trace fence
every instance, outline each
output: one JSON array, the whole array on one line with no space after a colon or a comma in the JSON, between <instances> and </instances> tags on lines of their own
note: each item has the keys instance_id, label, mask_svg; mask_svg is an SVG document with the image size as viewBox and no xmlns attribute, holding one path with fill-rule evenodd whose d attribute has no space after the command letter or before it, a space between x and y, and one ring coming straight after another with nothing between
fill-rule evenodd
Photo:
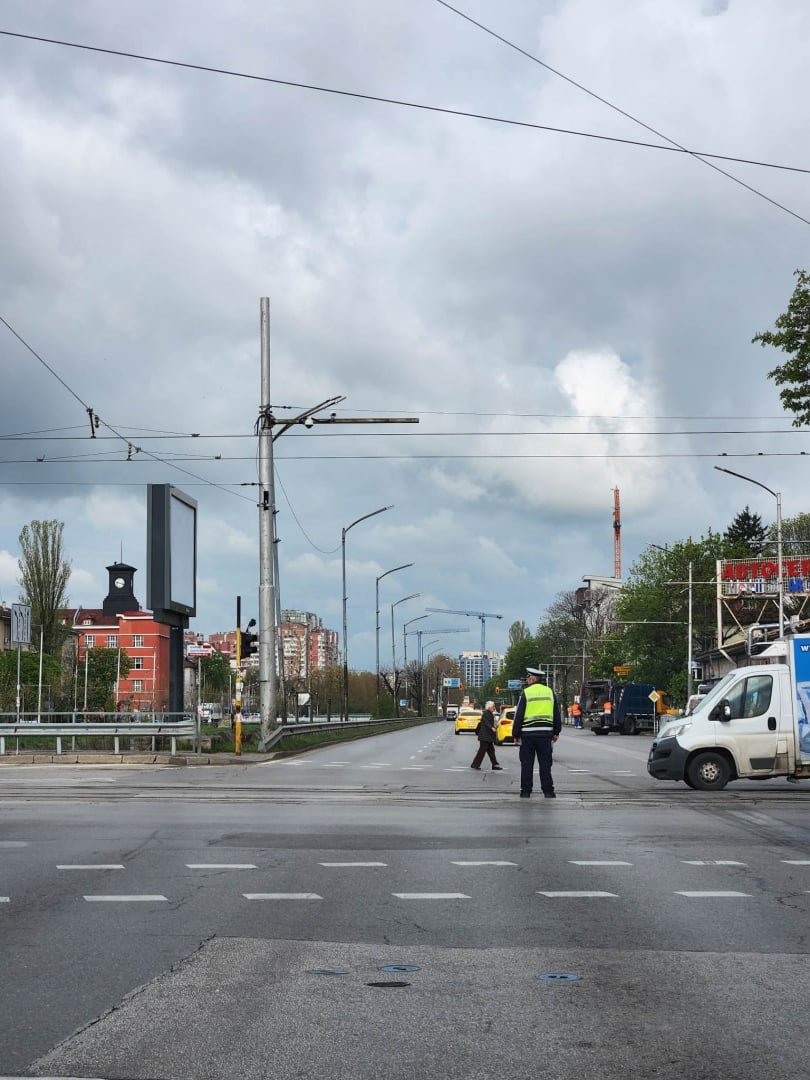
<instances>
[{"instance_id":1,"label":"fence","mask_svg":"<svg viewBox=\"0 0 810 1080\"><path fill-rule=\"evenodd\" d=\"M75 752L77 740L101 739L113 741L113 753L119 754L121 737L150 739L152 751L156 750L159 743L169 741L172 755L177 753L177 740L193 741L197 752L201 749L200 731L196 719L188 714L154 713L142 714L143 719L133 720L133 713L109 714L102 720L97 713L50 714L47 721L38 721L33 714L0 714L0 756L7 755L6 741L11 738L19 751L20 740L24 743L43 739L54 740L56 755L63 754L63 739L70 739L71 752Z\"/></svg>"}]
</instances>

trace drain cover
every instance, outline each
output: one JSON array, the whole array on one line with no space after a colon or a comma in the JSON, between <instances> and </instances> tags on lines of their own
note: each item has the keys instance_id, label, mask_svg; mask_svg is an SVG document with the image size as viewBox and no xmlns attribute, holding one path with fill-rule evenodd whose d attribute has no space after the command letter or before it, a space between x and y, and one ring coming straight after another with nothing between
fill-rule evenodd
<instances>
[{"instance_id":1,"label":"drain cover","mask_svg":"<svg viewBox=\"0 0 810 1080\"><path fill-rule=\"evenodd\" d=\"M330 976L348 975L349 971L342 969L310 969L306 972L311 975Z\"/></svg>"},{"instance_id":2,"label":"drain cover","mask_svg":"<svg viewBox=\"0 0 810 1080\"><path fill-rule=\"evenodd\" d=\"M575 981L580 977L575 973L567 972L550 972L548 973L544 973L537 976L540 981L549 982L556 982Z\"/></svg>"},{"instance_id":3,"label":"drain cover","mask_svg":"<svg viewBox=\"0 0 810 1080\"><path fill-rule=\"evenodd\" d=\"M399 980L389 980L387 981L377 981L366 983L367 986L378 988L402 988L411 985L408 982Z\"/></svg>"},{"instance_id":4,"label":"drain cover","mask_svg":"<svg viewBox=\"0 0 810 1080\"><path fill-rule=\"evenodd\" d=\"M378 970L388 973L416 972L420 970L419 966L410 964L394 964L380 967Z\"/></svg>"}]
</instances>

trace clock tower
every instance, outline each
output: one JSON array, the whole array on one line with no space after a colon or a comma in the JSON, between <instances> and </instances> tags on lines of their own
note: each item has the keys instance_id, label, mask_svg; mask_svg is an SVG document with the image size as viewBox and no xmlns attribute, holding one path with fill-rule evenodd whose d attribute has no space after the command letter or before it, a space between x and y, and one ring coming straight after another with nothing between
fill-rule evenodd
<instances>
[{"instance_id":1,"label":"clock tower","mask_svg":"<svg viewBox=\"0 0 810 1080\"><path fill-rule=\"evenodd\" d=\"M115 616L127 612L142 610L134 594L133 587L133 580L136 568L123 563L119 562L106 567L109 575L108 593L103 602L103 611L105 615Z\"/></svg>"}]
</instances>

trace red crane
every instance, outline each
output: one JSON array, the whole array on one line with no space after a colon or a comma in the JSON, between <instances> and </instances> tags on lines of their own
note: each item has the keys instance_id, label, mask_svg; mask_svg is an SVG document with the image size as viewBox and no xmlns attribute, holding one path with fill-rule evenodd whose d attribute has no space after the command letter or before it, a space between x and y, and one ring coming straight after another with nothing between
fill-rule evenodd
<instances>
[{"instance_id":1,"label":"red crane","mask_svg":"<svg viewBox=\"0 0 810 1080\"><path fill-rule=\"evenodd\" d=\"M619 487L614 487L614 515L613 519L614 541L614 579L621 580L621 529L620 502Z\"/></svg>"}]
</instances>

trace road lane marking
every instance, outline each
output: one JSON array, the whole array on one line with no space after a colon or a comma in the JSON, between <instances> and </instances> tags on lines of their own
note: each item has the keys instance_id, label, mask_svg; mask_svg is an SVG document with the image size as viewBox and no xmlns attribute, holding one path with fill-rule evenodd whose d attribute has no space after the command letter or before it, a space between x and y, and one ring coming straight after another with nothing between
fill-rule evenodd
<instances>
[{"instance_id":1,"label":"road lane marking","mask_svg":"<svg viewBox=\"0 0 810 1080\"><path fill-rule=\"evenodd\" d=\"M320 900L324 899L318 894L314 893L244 893L244 898L251 901L278 900Z\"/></svg>"},{"instance_id":2,"label":"road lane marking","mask_svg":"<svg viewBox=\"0 0 810 1080\"><path fill-rule=\"evenodd\" d=\"M0 848L22 848L28 846L28 842L20 841L7 840L5 841L0 841Z\"/></svg>"},{"instance_id":3,"label":"road lane marking","mask_svg":"<svg viewBox=\"0 0 810 1080\"><path fill-rule=\"evenodd\" d=\"M616 860L569 860L570 863L574 865L587 866L632 866L632 863L626 861Z\"/></svg>"},{"instance_id":4,"label":"road lane marking","mask_svg":"<svg viewBox=\"0 0 810 1080\"><path fill-rule=\"evenodd\" d=\"M471 899L467 894L459 893L393 893L392 895L397 898L407 900L439 900L462 899Z\"/></svg>"},{"instance_id":5,"label":"road lane marking","mask_svg":"<svg viewBox=\"0 0 810 1080\"><path fill-rule=\"evenodd\" d=\"M485 866L517 866L516 863L509 861L470 861L452 860L451 865L476 867Z\"/></svg>"},{"instance_id":6,"label":"road lane marking","mask_svg":"<svg viewBox=\"0 0 810 1080\"><path fill-rule=\"evenodd\" d=\"M779 861L783 863L791 865L810 865L810 860L798 859L784 859Z\"/></svg>"},{"instance_id":7,"label":"road lane marking","mask_svg":"<svg viewBox=\"0 0 810 1080\"><path fill-rule=\"evenodd\" d=\"M249 864L245 863L239 864L221 864L208 863L204 864L185 864L187 868L192 869L237 870L257 869L256 864Z\"/></svg>"},{"instance_id":8,"label":"road lane marking","mask_svg":"<svg viewBox=\"0 0 810 1080\"><path fill-rule=\"evenodd\" d=\"M562 890L560 891L538 891L538 894L550 898L618 898L618 895L610 892L600 891L584 891Z\"/></svg>"},{"instance_id":9,"label":"road lane marking","mask_svg":"<svg viewBox=\"0 0 810 1080\"><path fill-rule=\"evenodd\" d=\"M10 901L10 897L4 896L0 898L0 903L9 903Z\"/></svg>"},{"instance_id":10,"label":"road lane marking","mask_svg":"<svg viewBox=\"0 0 810 1080\"><path fill-rule=\"evenodd\" d=\"M376 861L358 861L350 862L346 862L320 862L319 865L330 868L351 867L386 867L388 863Z\"/></svg>"},{"instance_id":11,"label":"road lane marking","mask_svg":"<svg viewBox=\"0 0 810 1080\"><path fill-rule=\"evenodd\" d=\"M57 864L57 870L124 870L124 864Z\"/></svg>"},{"instance_id":12,"label":"road lane marking","mask_svg":"<svg viewBox=\"0 0 810 1080\"><path fill-rule=\"evenodd\" d=\"M681 860L685 865L704 866L737 866L744 867L748 865L740 861L729 860Z\"/></svg>"},{"instance_id":13,"label":"road lane marking","mask_svg":"<svg viewBox=\"0 0 810 1080\"><path fill-rule=\"evenodd\" d=\"M129 895L121 894L119 895L84 895L83 900L90 902L167 902L167 898L163 895L135 894Z\"/></svg>"},{"instance_id":14,"label":"road lane marking","mask_svg":"<svg viewBox=\"0 0 810 1080\"><path fill-rule=\"evenodd\" d=\"M682 891L678 890L675 895L681 895L688 898L720 898L749 897L752 895L741 892L733 891Z\"/></svg>"}]
</instances>

